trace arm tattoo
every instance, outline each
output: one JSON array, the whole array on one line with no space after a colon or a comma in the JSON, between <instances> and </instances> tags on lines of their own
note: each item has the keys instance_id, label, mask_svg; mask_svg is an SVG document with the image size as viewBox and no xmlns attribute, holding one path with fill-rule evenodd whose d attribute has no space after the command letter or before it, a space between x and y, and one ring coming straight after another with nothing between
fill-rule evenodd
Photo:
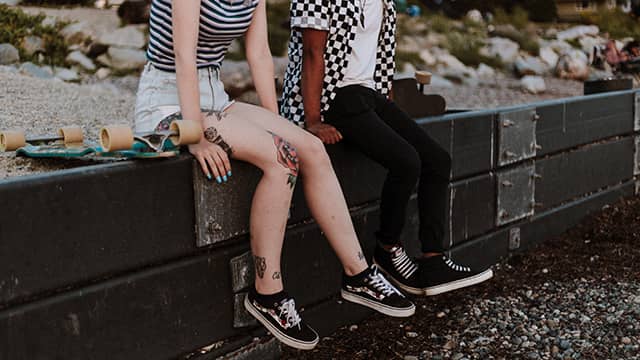
<instances>
[{"instance_id":1,"label":"arm tattoo","mask_svg":"<svg viewBox=\"0 0 640 360\"><path fill-rule=\"evenodd\" d=\"M272 278L274 280L282 279L281 278L281 273L278 271L277 271L273 273Z\"/></svg>"},{"instance_id":2,"label":"arm tattoo","mask_svg":"<svg viewBox=\"0 0 640 360\"><path fill-rule=\"evenodd\" d=\"M292 145L279 136L271 132L268 132L272 135L277 151L277 160L281 165L289 170L289 172L287 184L293 189L296 183L299 169L299 163L296 150Z\"/></svg>"},{"instance_id":3,"label":"arm tattoo","mask_svg":"<svg viewBox=\"0 0 640 360\"><path fill-rule=\"evenodd\" d=\"M264 276L265 271L267 266L266 263L266 259L263 257L255 256L254 254L254 261L255 265L256 273L261 280Z\"/></svg>"},{"instance_id":4,"label":"arm tattoo","mask_svg":"<svg viewBox=\"0 0 640 360\"><path fill-rule=\"evenodd\" d=\"M359 260L361 260L365 259L365 257L361 251L359 251L357 255Z\"/></svg>"},{"instance_id":5,"label":"arm tattoo","mask_svg":"<svg viewBox=\"0 0 640 360\"><path fill-rule=\"evenodd\" d=\"M226 142L218 132L215 127L208 127L204 132L204 136L206 140L221 147L230 157L233 153L233 149Z\"/></svg>"}]
</instances>

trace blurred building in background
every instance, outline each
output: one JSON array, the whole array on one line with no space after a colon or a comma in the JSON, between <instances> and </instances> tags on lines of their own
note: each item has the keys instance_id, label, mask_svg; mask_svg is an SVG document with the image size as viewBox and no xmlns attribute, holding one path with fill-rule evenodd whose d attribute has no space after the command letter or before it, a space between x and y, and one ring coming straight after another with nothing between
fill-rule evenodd
<instances>
[{"instance_id":1,"label":"blurred building in background","mask_svg":"<svg viewBox=\"0 0 640 360\"><path fill-rule=\"evenodd\" d=\"M586 15L597 11L600 6L605 6L611 9L618 7L627 13L631 11L632 7L632 0L607 0L603 1L585 0L556 0L557 13L560 21L576 21L581 19L583 15Z\"/></svg>"}]
</instances>

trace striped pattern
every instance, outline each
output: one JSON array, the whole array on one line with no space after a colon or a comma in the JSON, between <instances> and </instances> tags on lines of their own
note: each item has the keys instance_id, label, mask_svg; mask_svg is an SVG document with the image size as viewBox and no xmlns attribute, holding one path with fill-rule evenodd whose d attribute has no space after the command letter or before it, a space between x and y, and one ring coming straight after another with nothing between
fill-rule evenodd
<instances>
[{"instance_id":1,"label":"striped pattern","mask_svg":"<svg viewBox=\"0 0 640 360\"><path fill-rule=\"evenodd\" d=\"M396 271L402 276L406 279L408 279L418 270L418 266L410 259L402 247L395 247L391 249L393 255L391 260Z\"/></svg>"},{"instance_id":2,"label":"striped pattern","mask_svg":"<svg viewBox=\"0 0 640 360\"><path fill-rule=\"evenodd\" d=\"M197 68L213 67L220 67L231 42L235 39L244 35L251 22L253 14L260 0L202 0L201 5L198 44L197 42ZM165 71L175 72L175 56L173 48L172 23L172 0L152 0L150 19L150 39L147 53L147 57L155 67Z\"/></svg>"}]
</instances>

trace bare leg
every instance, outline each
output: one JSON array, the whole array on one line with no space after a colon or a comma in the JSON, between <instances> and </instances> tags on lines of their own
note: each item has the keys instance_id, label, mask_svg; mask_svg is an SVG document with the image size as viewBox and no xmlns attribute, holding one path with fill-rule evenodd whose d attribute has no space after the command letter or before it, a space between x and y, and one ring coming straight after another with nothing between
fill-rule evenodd
<instances>
[{"instance_id":1,"label":"bare leg","mask_svg":"<svg viewBox=\"0 0 640 360\"><path fill-rule=\"evenodd\" d=\"M306 200L313 216L326 236L341 262L347 275L356 275L367 268L367 263L355 232L341 188L323 144L318 138L294 125L283 118L260 107L242 103L236 103L228 111L229 122L241 119L249 121L257 126L286 138L297 150L301 173L304 178L303 184Z\"/></svg>"},{"instance_id":2,"label":"bare leg","mask_svg":"<svg viewBox=\"0 0 640 360\"><path fill-rule=\"evenodd\" d=\"M250 221L251 248L253 253L256 271L256 279L255 283L257 292L265 295L277 293L283 289L280 268L281 252L293 187L298 171L295 154L289 154L286 141L274 134L268 132L249 121L231 116L219 119L215 116L209 116L205 121L222 140L230 149L233 158L249 162L257 166L263 171L263 175L256 189L252 202ZM288 165L279 161L279 156L291 155Z\"/></svg>"}]
</instances>

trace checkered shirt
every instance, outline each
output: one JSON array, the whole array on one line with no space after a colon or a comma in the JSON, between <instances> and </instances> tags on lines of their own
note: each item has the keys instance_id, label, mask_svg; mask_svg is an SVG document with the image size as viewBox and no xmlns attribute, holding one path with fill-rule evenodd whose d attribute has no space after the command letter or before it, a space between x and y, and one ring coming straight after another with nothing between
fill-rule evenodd
<instances>
[{"instance_id":1,"label":"checkered shirt","mask_svg":"<svg viewBox=\"0 0 640 360\"><path fill-rule=\"evenodd\" d=\"M303 54L302 29L307 28L328 31L325 53L325 74L321 99L321 112L326 112L335 95L336 87L344 77L352 47L352 42L355 38L361 10L359 0L292 0L290 9L291 21L291 35L288 50L289 63L286 70L281 107L281 115L300 126L304 126L304 110L301 85ZM385 10L378 44L374 77L376 90L385 95L389 93L395 68L394 58L395 52L395 35L396 13L394 0L382 0Z\"/></svg>"}]
</instances>

